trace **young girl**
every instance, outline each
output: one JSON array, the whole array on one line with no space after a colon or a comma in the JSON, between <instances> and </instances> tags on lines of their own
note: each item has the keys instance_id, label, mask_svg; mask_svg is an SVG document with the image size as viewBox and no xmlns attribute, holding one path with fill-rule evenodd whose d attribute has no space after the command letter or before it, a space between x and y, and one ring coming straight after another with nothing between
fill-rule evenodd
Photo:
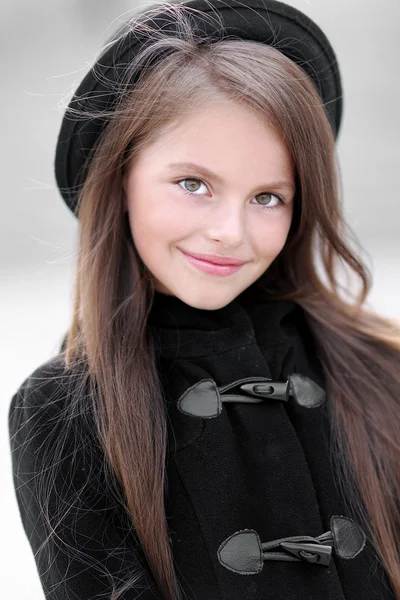
<instances>
[{"instance_id":1,"label":"young girl","mask_svg":"<svg viewBox=\"0 0 400 600\"><path fill-rule=\"evenodd\" d=\"M341 120L341 83L334 52L322 31L300 11L273 0L196 0L185 3L161 3L139 14L107 46L74 95L63 120L56 152L56 178L63 198L80 222L73 319L59 354L37 368L19 387L10 404L9 423L15 490L21 516L47 599L278 600L376 600L400 598L399 446L400 334L398 325L363 307L371 285L367 269L349 246L341 207L335 143ZM341 265L360 279L359 294L339 284Z\"/></svg>"}]
</instances>

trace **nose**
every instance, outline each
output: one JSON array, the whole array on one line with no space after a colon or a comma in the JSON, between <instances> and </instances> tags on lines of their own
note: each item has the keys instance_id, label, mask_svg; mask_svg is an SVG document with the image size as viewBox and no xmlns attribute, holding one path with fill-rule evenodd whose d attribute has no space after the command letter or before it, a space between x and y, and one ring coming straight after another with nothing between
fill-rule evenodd
<instances>
[{"instance_id":1,"label":"nose","mask_svg":"<svg viewBox=\"0 0 400 600\"><path fill-rule=\"evenodd\" d=\"M245 232L245 214L244 207L237 201L228 201L219 203L214 208L208 216L209 221L206 227L207 236L214 241L218 241L228 247L236 247L243 243Z\"/></svg>"}]
</instances>

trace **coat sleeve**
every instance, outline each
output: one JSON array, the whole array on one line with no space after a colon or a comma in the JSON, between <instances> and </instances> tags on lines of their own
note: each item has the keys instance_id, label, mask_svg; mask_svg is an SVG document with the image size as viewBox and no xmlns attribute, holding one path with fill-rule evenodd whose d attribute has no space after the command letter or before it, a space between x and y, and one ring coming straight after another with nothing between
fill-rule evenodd
<instances>
[{"instance_id":1,"label":"coat sleeve","mask_svg":"<svg viewBox=\"0 0 400 600\"><path fill-rule=\"evenodd\" d=\"M91 599L114 600L162 600L163 596L156 586L130 520L118 494L114 492L110 477L102 466L101 453L82 414L67 418L65 409L40 391L21 386L11 401L8 417L13 479L18 507L25 532L32 550L46 600L87 600ZM122 593L114 595L114 591L123 589Z\"/></svg>"}]
</instances>

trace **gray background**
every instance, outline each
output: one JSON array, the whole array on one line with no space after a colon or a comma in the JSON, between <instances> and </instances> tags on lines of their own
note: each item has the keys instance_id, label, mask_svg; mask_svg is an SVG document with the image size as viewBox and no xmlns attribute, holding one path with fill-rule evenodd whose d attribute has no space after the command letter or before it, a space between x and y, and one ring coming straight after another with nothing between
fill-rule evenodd
<instances>
[{"instance_id":1,"label":"gray background","mask_svg":"<svg viewBox=\"0 0 400 600\"><path fill-rule=\"evenodd\" d=\"M34 369L56 353L71 317L73 272L75 257L77 222L63 202L56 188L53 172L54 149L62 114L62 103L86 73L102 44L140 2L93 0L1 0L2 107L1 114L2 214L0 225L1 308L2 412L0 435L0 464L4 475L0 511L2 537L1 578L3 589L16 600L44 599L32 553L22 528L12 487L7 422L9 401L22 381ZM344 115L338 145L343 180L345 213L363 248L363 256L373 273L374 284L368 304L388 316L400 318L399 296L400 216L398 175L400 170L399 119L400 92L398 58L400 54L400 5L398 0L380 0L379 4L363 0L291 0L290 4L309 14L326 33L338 55L344 86Z\"/></svg>"}]
</instances>

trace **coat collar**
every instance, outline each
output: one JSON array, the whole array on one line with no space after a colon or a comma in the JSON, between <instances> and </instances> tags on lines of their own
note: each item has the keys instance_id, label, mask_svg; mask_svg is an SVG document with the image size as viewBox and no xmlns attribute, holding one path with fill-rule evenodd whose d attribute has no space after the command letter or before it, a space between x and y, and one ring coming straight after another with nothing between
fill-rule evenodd
<instances>
[{"instance_id":1,"label":"coat collar","mask_svg":"<svg viewBox=\"0 0 400 600\"><path fill-rule=\"evenodd\" d=\"M211 356L222 356L236 350L239 357L247 349L258 345L267 354L266 358L268 365L263 365L263 375L269 376L264 371L280 371L283 358L291 347L297 334L296 322L301 316L302 308L293 301L282 301L262 300L258 298L249 290L245 291L224 307L214 310L201 309L190 306L177 297L156 292L154 298L149 317L149 324L154 336L155 348L158 355L169 361L184 359L201 361ZM218 373L211 366L211 375L218 377ZM221 381L222 386L230 381Z\"/></svg>"},{"instance_id":2,"label":"coat collar","mask_svg":"<svg viewBox=\"0 0 400 600\"><path fill-rule=\"evenodd\" d=\"M245 378L254 379L266 378L284 382L293 373L306 374L304 338L309 332L305 327L303 309L293 301L264 301L248 292L235 299L223 308L212 311L195 308L188 305L176 297L157 293L152 306L149 321L153 336L161 381L168 405L170 433L173 441L170 448L172 452L190 446L202 435L207 418L190 416L190 411L194 412L199 401L198 397L186 398L190 389L199 394L203 393L202 382L214 389L214 396L224 401L225 396L218 396L224 387ZM322 380L312 375L313 381L320 385Z\"/></svg>"}]
</instances>

